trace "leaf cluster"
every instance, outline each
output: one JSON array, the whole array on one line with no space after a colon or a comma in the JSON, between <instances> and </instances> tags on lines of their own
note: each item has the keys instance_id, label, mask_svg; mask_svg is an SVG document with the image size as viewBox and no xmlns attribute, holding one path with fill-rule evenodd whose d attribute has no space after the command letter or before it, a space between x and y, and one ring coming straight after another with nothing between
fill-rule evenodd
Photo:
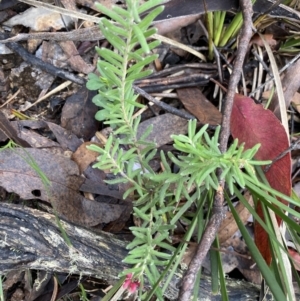
<instances>
[{"instance_id":1,"label":"leaf cluster","mask_svg":"<svg viewBox=\"0 0 300 301\"><path fill-rule=\"evenodd\" d=\"M114 5L111 10L98 3L96 7L111 19L101 18L99 25L103 34L113 47L113 50L106 48L96 48L98 54L100 58L98 62L97 67L100 76L94 74L90 74L87 86L89 90L98 90L98 94L93 98L93 102L102 109L96 113L96 119L100 120L109 125L116 130L115 134L121 133L132 137L134 129L138 123L132 118L135 108L144 107L136 101L138 96L134 92L132 88L133 82L138 79L143 78L151 74L151 70L145 68L158 57L154 54L150 54L150 51L159 45L159 41L148 42L147 39L156 32L156 28L149 28L153 20L163 10L162 6L157 7L148 13L144 19L140 20L140 14L160 4L161 0L154 0L148 1L139 6L138 1L130 0L127 3L128 9L126 10Z\"/></svg>"},{"instance_id":2,"label":"leaf cluster","mask_svg":"<svg viewBox=\"0 0 300 301\"><path fill-rule=\"evenodd\" d=\"M233 187L236 182L243 189L245 185L244 171L256 182L257 178L253 165L261 165L270 164L272 161L257 161L252 159L260 147L259 143L250 149L244 151L244 144L238 145L238 141L236 138L224 155L218 147L218 143L220 130L220 126L217 127L214 134L211 138L207 131L208 124L204 126L196 133L196 120L189 121L188 130L188 136L182 135L173 135L174 147L185 155L175 156L169 152L170 159L180 168L179 174L183 177L189 176L186 179L187 188L189 189L193 186L197 186L204 185L206 189L213 189L217 190L219 185L219 181L216 175L216 169L222 169L221 179L225 179L227 185L231 194L235 193Z\"/></svg>"}]
</instances>

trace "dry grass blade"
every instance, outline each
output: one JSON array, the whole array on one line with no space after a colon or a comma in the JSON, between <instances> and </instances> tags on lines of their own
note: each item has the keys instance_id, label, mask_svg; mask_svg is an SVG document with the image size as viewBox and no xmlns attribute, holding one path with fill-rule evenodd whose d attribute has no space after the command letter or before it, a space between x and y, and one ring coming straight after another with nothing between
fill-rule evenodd
<instances>
[{"instance_id":1,"label":"dry grass blade","mask_svg":"<svg viewBox=\"0 0 300 301\"><path fill-rule=\"evenodd\" d=\"M60 84L60 85L49 92L35 101L35 102L30 105L26 107L21 111L23 112L27 111L27 110L36 105L42 101L57 93L62 90L69 86L69 85L73 83L70 81L65 81L64 83Z\"/></svg>"},{"instance_id":2,"label":"dry grass blade","mask_svg":"<svg viewBox=\"0 0 300 301\"><path fill-rule=\"evenodd\" d=\"M293 301L296 301L295 292L293 284L292 274L292 270L291 266L287 253L280 249L280 253L282 257L282 259L286 268L286 275L288 279L288 283L290 292L292 295ZM285 238L283 243L283 239L285 236L286 229L286 225L284 223L282 228L279 227L277 221L275 213L272 210L268 209L271 219L278 242L282 245L287 245Z\"/></svg>"},{"instance_id":3,"label":"dry grass blade","mask_svg":"<svg viewBox=\"0 0 300 301\"><path fill-rule=\"evenodd\" d=\"M37 7L43 7L52 11L56 12L60 14L69 16L75 18L92 22L99 23L100 19L100 18L89 15L83 13L70 10L60 7L52 5L47 3L41 2L34 0L18 0L21 2Z\"/></svg>"},{"instance_id":4,"label":"dry grass blade","mask_svg":"<svg viewBox=\"0 0 300 301\"><path fill-rule=\"evenodd\" d=\"M288 121L287 119L286 106L280 77L278 67L275 60L273 53L269 45L266 41L263 35L259 34L261 39L263 42L267 52L270 62L272 69L273 74L277 92L279 109L280 109L281 121L284 127L288 137L289 137Z\"/></svg>"},{"instance_id":5,"label":"dry grass blade","mask_svg":"<svg viewBox=\"0 0 300 301\"><path fill-rule=\"evenodd\" d=\"M154 38L162 42L166 43L170 45L175 46L192 54L204 61L206 62L206 59L204 55L190 47L187 46L183 44L158 34L154 34L153 37Z\"/></svg>"}]
</instances>

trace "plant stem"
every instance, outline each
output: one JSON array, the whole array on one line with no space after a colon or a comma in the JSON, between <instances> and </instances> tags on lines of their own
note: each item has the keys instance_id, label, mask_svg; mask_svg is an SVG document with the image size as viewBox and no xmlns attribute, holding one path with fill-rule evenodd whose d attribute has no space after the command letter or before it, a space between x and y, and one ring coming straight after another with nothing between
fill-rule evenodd
<instances>
[{"instance_id":1,"label":"plant stem","mask_svg":"<svg viewBox=\"0 0 300 301\"><path fill-rule=\"evenodd\" d=\"M126 81L127 71L129 60L129 55L131 51L132 46L130 45L132 38L132 34L133 30L132 26L129 26L128 30L129 32L128 37L126 40L126 49L124 53L124 59L122 67L123 69L121 80L120 95L120 101L123 115L125 123L130 132L130 134L132 141L133 146L136 148L137 152L137 157L143 173L147 172L143 165L143 161L140 149L140 146L137 141L136 133L132 125L133 120L132 116L132 112L131 115L126 109L125 101L126 102L125 96L126 86L128 83L128 81ZM131 19L129 20L129 24L133 24L134 22L134 18L132 12L131 13ZM133 85L134 84L130 83L131 87L131 91L133 89Z\"/></svg>"}]
</instances>

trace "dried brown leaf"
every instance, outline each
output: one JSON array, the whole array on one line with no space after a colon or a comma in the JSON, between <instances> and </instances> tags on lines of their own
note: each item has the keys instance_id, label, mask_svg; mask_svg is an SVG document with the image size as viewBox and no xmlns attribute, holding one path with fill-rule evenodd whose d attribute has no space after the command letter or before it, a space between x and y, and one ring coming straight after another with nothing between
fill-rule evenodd
<instances>
[{"instance_id":1,"label":"dried brown leaf","mask_svg":"<svg viewBox=\"0 0 300 301\"><path fill-rule=\"evenodd\" d=\"M197 118L201 123L206 124L217 125L221 124L222 118L222 114L218 110L212 103L208 101L199 88L183 88L181 89L177 89L177 93L179 98L187 110Z\"/></svg>"},{"instance_id":2,"label":"dried brown leaf","mask_svg":"<svg viewBox=\"0 0 300 301\"><path fill-rule=\"evenodd\" d=\"M35 147L44 148L61 148L64 150L69 150L74 151L83 143L80 139L69 131L56 124L48 122L41 120L22 120L20 121L13 121L12 124L18 132L19 137L28 142L31 146ZM55 142L40 135L32 131L37 129L42 130L46 129L50 129L56 138L57 142Z\"/></svg>"},{"instance_id":3,"label":"dried brown leaf","mask_svg":"<svg viewBox=\"0 0 300 301\"><path fill-rule=\"evenodd\" d=\"M85 142L79 146L77 150L73 153L72 158L72 160L76 162L79 168L81 174L82 173L83 173L92 162L96 161L96 160L99 155L99 153L88 149L87 146L92 145L96 144L95 143L89 142Z\"/></svg>"},{"instance_id":4,"label":"dried brown leaf","mask_svg":"<svg viewBox=\"0 0 300 301\"><path fill-rule=\"evenodd\" d=\"M15 16L10 19L4 23L7 26L12 27L16 25L22 25L26 27L30 27L32 30L39 31L48 31L52 29L58 30L65 27L65 23L68 26L73 20L68 16L62 16L61 14L54 12L42 7L36 8L31 7L23 13ZM63 23L62 17L65 21Z\"/></svg>"},{"instance_id":5,"label":"dried brown leaf","mask_svg":"<svg viewBox=\"0 0 300 301\"><path fill-rule=\"evenodd\" d=\"M62 41L58 43L60 46L68 56L68 62L73 70L81 73L88 74L94 71L95 67L91 64L87 64L82 58L78 52L76 47L73 41Z\"/></svg>"},{"instance_id":6,"label":"dried brown leaf","mask_svg":"<svg viewBox=\"0 0 300 301\"><path fill-rule=\"evenodd\" d=\"M277 45L277 39L276 41L273 37L273 34L264 34L263 36L266 41L269 45L271 47L273 47ZM255 44L261 47L264 47L264 44L260 36L261 35L256 34L252 37L251 42L253 44Z\"/></svg>"},{"instance_id":7,"label":"dried brown leaf","mask_svg":"<svg viewBox=\"0 0 300 301\"><path fill-rule=\"evenodd\" d=\"M138 137L140 137L151 124L154 127L151 133L146 140L152 142L156 143L157 147L164 145L172 141L170 136L175 133L180 134L185 134L187 131L187 120L172 114L168 113L162 115L151 118L141 123L138 128Z\"/></svg>"},{"instance_id":8,"label":"dried brown leaf","mask_svg":"<svg viewBox=\"0 0 300 301\"><path fill-rule=\"evenodd\" d=\"M69 130L78 137L87 140L91 138L95 133L98 127L99 122L95 119L95 115L98 110L97 106L92 102L92 99L95 94L94 92L88 91L84 86L76 93L72 95L67 99L62 111L61 122L61 126Z\"/></svg>"},{"instance_id":9,"label":"dried brown leaf","mask_svg":"<svg viewBox=\"0 0 300 301\"><path fill-rule=\"evenodd\" d=\"M0 185L8 191L16 193L23 199L39 199L50 202L60 217L63 217L72 222L86 226L94 226L100 223L108 223L119 218L125 207L121 205L114 205L87 200L79 193L79 189L85 178L80 177L76 163L65 157L58 155L54 155L44 150L38 149L19 149L11 150L7 149L0 152L0 170L2 175L0 178ZM47 177L50 181L50 186L45 186L40 176L28 163L32 158L39 168Z\"/></svg>"}]
</instances>

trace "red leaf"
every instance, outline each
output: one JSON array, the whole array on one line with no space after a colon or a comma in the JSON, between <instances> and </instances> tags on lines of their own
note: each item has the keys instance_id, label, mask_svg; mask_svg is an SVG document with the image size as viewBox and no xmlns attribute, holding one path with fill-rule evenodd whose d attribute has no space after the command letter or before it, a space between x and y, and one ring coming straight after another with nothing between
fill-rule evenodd
<instances>
[{"instance_id":1,"label":"red leaf","mask_svg":"<svg viewBox=\"0 0 300 301\"><path fill-rule=\"evenodd\" d=\"M289 141L283 126L271 111L264 109L262 105L256 104L249 98L236 93L231 119L231 132L233 137L239 139L239 143L245 142L245 149L249 149L260 142L261 146L254 159L261 160L272 160L277 157L289 147ZM272 188L286 195L291 196L291 157L289 152L284 157L273 163L265 175ZM255 242L267 263L271 263L271 256L267 234L259 224L255 222ZM263 218L262 205L258 203L256 210L260 217ZM281 203L287 204L288 203L280 198ZM277 217L278 225L282 220Z\"/></svg>"}]
</instances>

